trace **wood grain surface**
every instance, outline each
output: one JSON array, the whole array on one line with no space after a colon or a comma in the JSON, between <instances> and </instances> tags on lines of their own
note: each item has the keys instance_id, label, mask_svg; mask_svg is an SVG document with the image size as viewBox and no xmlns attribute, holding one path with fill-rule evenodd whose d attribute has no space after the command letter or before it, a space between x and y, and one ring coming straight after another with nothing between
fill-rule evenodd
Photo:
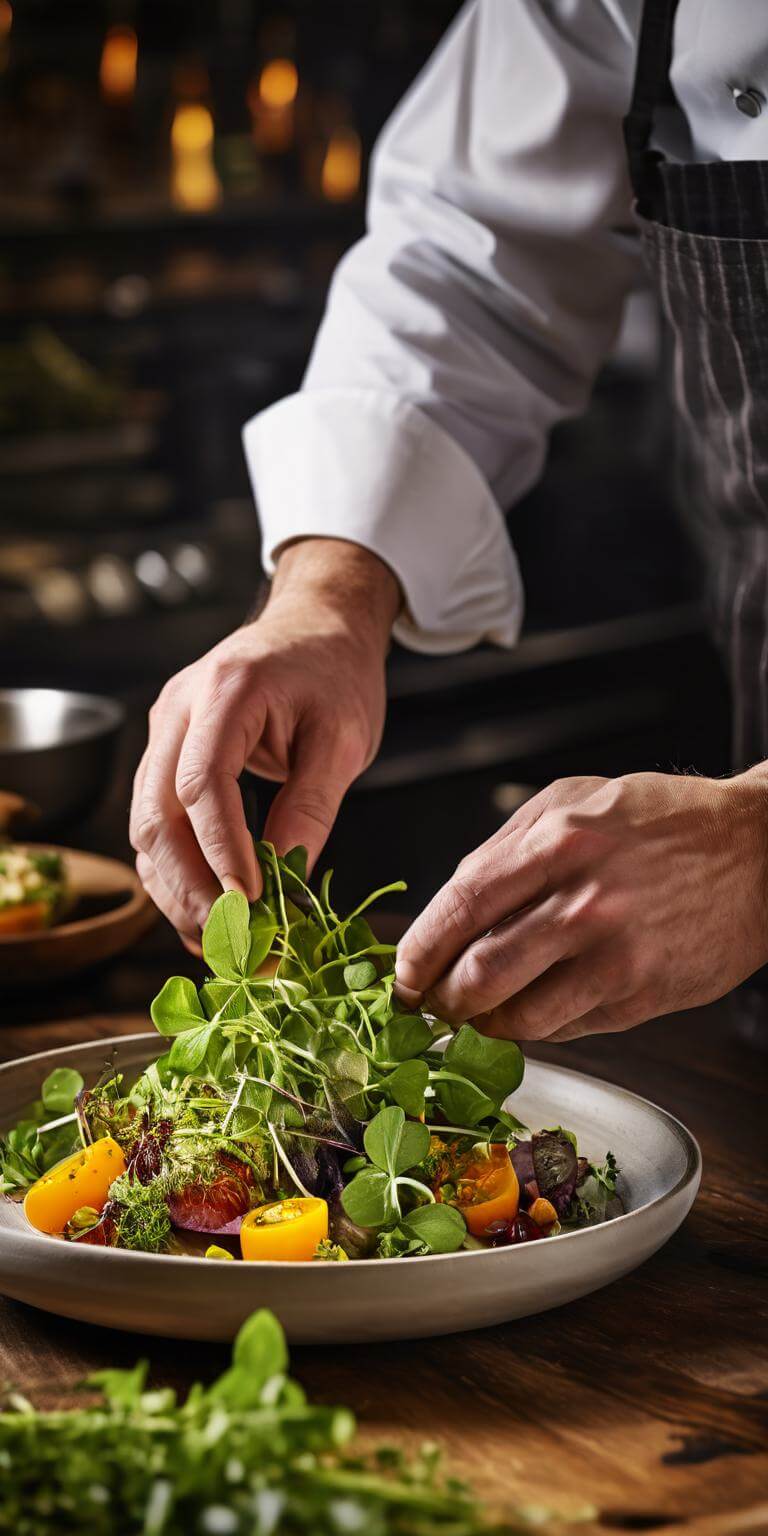
<instances>
[{"instance_id":1,"label":"wood grain surface","mask_svg":"<svg viewBox=\"0 0 768 1536\"><path fill-rule=\"evenodd\" d=\"M349 1347L341 1354L320 1348L294 1349L293 1370L314 1397L348 1404L358 1413L364 1432L412 1446L428 1438L441 1444L452 1467L501 1503L542 1506L565 1515L592 1511L585 1530L597 1532L649 1531L692 1536L768 1535L768 1230L766 1152L768 1145L768 1052L738 1034L728 1003L647 1024L627 1034L601 1037L535 1053L615 1081L658 1102L685 1121L703 1145L704 1175L700 1197L684 1227L663 1250L631 1277L565 1308L495 1329L395 1346ZM0 1050L3 1059L90 1038L148 1028L147 1004L167 975L195 967L162 924L133 953L87 981L4 998ZM0 1299L0 1376L47 1400L99 1365L131 1363L140 1352L151 1355L154 1381L184 1387L195 1375L209 1378L224 1365L227 1350L91 1330Z\"/></svg>"}]
</instances>

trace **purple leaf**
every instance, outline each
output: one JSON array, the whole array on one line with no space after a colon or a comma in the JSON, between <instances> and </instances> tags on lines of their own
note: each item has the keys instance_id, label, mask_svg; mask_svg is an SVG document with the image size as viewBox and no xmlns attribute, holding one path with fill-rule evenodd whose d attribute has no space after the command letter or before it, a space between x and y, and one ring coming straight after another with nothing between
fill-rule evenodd
<instances>
[{"instance_id":1,"label":"purple leaf","mask_svg":"<svg viewBox=\"0 0 768 1536\"><path fill-rule=\"evenodd\" d=\"M552 1202L560 1217L565 1214L572 1200L578 1177L578 1157L572 1141L560 1130L536 1132L532 1139L532 1155L534 1172L541 1194Z\"/></svg>"}]
</instances>

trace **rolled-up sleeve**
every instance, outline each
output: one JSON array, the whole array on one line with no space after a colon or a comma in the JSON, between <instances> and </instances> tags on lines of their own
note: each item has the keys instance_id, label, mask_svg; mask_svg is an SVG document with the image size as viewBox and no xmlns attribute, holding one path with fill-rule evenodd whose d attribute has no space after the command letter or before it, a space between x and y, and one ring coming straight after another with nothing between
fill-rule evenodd
<instances>
[{"instance_id":1,"label":"rolled-up sleeve","mask_svg":"<svg viewBox=\"0 0 768 1536\"><path fill-rule=\"evenodd\" d=\"M243 435L261 521L265 566L271 570L281 544L316 535L351 539L378 554L397 574L406 600L397 636L412 648L435 652L465 648L483 639L512 645L521 624L524 595L504 512L539 478L552 425L584 408L596 371L609 349L638 264L621 130L631 85L640 0L477 0L466 8L380 138L372 164L368 232L338 267L302 390L252 419Z\"/></svg>"}]
</instances>

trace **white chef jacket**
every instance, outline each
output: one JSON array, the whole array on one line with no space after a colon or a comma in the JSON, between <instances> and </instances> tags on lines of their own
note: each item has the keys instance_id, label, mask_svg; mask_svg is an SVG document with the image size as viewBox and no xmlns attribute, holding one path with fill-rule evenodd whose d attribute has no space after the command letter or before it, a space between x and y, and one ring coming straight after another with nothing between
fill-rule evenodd
<instances>
[{"instance_id":1,"label":"white chef jacket","mask_svg":"<svg viewBox=\"0 0 768 1536\"><path fill-rule=\"evenodd\" d=\"M367 234L339 263L302 389L259 414L244 428L244 443L262 526L264 564L270 572L282 543L299 537L336 536L368 547L395 571L405 596L396 636L413 649L435 653L464 649L483 639L510 646L519 634L524 600L519 570L503 513L539 478L552 425L584 409L597 370L612 346L626 294L637 280L639 261L621 123L630 100L641 14L641 0L471 0L384 129L372 160ZM768 0L680 0L675 27L671 80L678 107L661 115L656 142L669 157L703 161L765 158L768 145ZM746 115L737 98L747 89L757 93L757 116Z\"/></svg>"}]
</instances>

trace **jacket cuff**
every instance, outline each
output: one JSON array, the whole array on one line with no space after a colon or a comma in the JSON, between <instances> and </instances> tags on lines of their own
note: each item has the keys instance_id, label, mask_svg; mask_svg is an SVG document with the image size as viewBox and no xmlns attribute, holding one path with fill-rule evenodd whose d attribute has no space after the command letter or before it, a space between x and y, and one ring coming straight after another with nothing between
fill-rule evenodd
<instances>
[{"instance_id":1,"label":"jacket cuff","mask_svg":"<svg viewBox=\"0 0 768 1536\"><path fill-rule=\"evenodd\" d=\"M356 388L306 390L282 400L248 421L243 431L244 449L261 522L263 567L271 575L282 544L310 536L346 539L369 549L391 567L404 592L405 605L394 627L395 638L414 651L437 654L463 650L485 640L507 647L515 644L522 623L523 593L519 569L502 514L476 464L456 442L419 409L393 394Z\"/></svg>"}]
</instances>

